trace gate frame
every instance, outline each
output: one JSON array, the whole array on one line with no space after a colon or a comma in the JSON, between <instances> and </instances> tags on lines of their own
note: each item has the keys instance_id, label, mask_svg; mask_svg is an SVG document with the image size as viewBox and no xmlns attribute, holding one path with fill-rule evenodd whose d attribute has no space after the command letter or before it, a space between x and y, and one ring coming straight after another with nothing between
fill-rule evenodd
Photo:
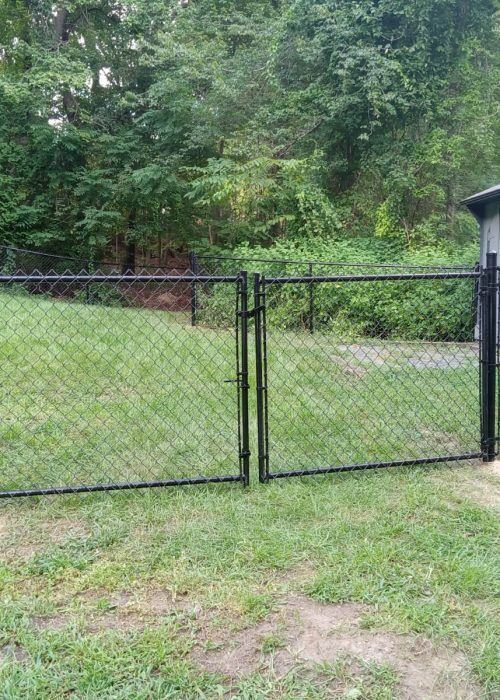
<instances>
[{"instance_id":1,"label":"gate frame","mask_svg":"<svg viewBox=\"0 0 500 700\"><path fill-rule=\"evenodd\" d=\"M77 274L26 274L0 275L0 284L50 282L83 283L86 289L91 282L121 283L126 282L187 282L196 303L196 285L205 283L232 282L236 293L234 325L235 343L235 378L220 380L236 384L239 474L163 480L94 484L0 491L0 498L119 490L229 482L241 482L244 487L250 484L250 426L249 403L248 322L251 317L255 319L255 346L256 414L259 481L264 484L271 479L403 466L420 465L482 458L484 462L492 462L497 456L497 379L499 343L498 338L498 310L499 276L496 252L489 252L487 256L487 266L469 271L430 273L368 274L314 276L310 267L306 276L266 277L260 273L253 273L253 309L248 309L248 273L244 270L232 275L166 275L81 273ZM310 334L314 331L311 308L314 300L314 286L318 283L330 283L413 280L476 279L479 290L479 361L480 401L479 405L481 432L477 443L481 451L462 454L334 466L276 472L270 471L269 456L269 420L266 303L266 290L268 285L305 284L308 291L310 312L307 320ZM196 323L196 311L191 303L191 323Z\"/></svg>"},{"instance_id":2,"label":"gate frame","mask_svg":"<svg viewBox=\"0 0 500 700\"><path fill-rule=\"evenodd\" d=\"M381 274L313 276L267 277L259 273L254 273L255 340L258 450L259 482L266 483L272 479L406 466L412 466L479 459L489 463L495 459L497 452L496 420L497 414L496 398L497 348L497 299L499 291L497 254L493 252L487 255L487 267L463 272ZM336 283L370 281L426 280L427 279L477 279L479 283L481 306L481 335L479 339L480 354L479 359L480 393L478 409L480 416L481 433L478 437L479 451L452 455L353 464L273 472L270 468L269 431L266 305L266 289L268 285L307 284L310 296L314 285L318 283Z\"/></svg>"},{"instance_id":3,"label":"gate frame","mask_svg":"<svg viewBox=\"0 0 500 700\"><path fill-rule=\"evenodd\" d=\"M49 273L45 275L37 271L31 274L16 273L12 275L0 274L0 285L47 282L55 284L60 282L71 283L82 283L86 289L91 282L121 283L144 282L187 282L193 290L197 283L233 283L236 292L234 325L235 345L235 379L221 379L220 381L236 384L236 395L237 412L235 428L238 434L238 451L235 455L235 461L239 462L239 474L225 474L218 476L200 476L189 478L109 483L81 484L23 489L0 490L0 499L9 498L123 490L232 482L240 482L244 487L249 484L249 451L248 380L248 301L247 274L244 270L234 275L225 275L209 276L190 274L182 275L111 274L95 273L63 274Z\"/></svg>"}]
</instances>

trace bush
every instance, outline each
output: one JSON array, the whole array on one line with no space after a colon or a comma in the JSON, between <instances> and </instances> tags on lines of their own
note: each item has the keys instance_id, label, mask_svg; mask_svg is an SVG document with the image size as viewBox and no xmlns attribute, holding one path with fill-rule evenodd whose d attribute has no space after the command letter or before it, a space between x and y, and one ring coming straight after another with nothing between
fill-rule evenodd
<instances>
[{"instance_id":1,"label":"bush","mask_svg":"<svg viewBox=\"0 0 500 700\"><path fill-rule=\"evenodd\" d=\"M313 285L315 329L345 335L387 338L466 341L472 339L475 318L474 279L442 280L424 280L326 283ZM281 242L270 248L242 246L227 253L243 259L237 261L201 259L200 264L204 273L211 274L234 273L241 268L267 276L306 276L309 271L308 261L316 261L312 269L314 275L331 275L421 272L430 273L463 266L469 271L474 266L478 252L475 243L465 247L406 250L391 242L359 238L349 241L316 240ZM309 321L309 287L303 284L269 285L267 289L268 325L286 330L306 328ZM224 315L225 319L230 318L234 300L216 289L204 301L207 314L212 313L214 318ZM335 261L345 263L338 266L320 264ZM392 268L379 268L380 264L396 266Z\"/></svg>"},{"instance_id":2,"label":"bush","mask_svg":"<svg viewBox=\"0 0 500 700\"><path fill-rule=\"evenodd\" d=\"M114 307L129 306L127 298L117 286L113 284L93 283L89 283L86 287L76 292L73 299L79 303Z\"/></svg>"},{"instance_id":3,"label":"bush","mask_svg":"<svg viewBox=\"0 0 500 700\"><path fill-rule=\"evenodd\" d=\"M202 325L221 328L229 328L234 327L236 310L236 297L234 284L219 283L211 284L198 285L197 296L197 322Z\"/></svg>"},{"instance_id":4,"label":"bush","mask_svg":"<svg viewBox=\"0 0 500 700\"><path fill-rule=\"evenodd\" d=\"M29 290L25 286L21 284L14 283L12 284L2 285L1 292L2 294L6 294L11 296L15 296L26 297L30 295Z\"/></svg>"}]
</instances>

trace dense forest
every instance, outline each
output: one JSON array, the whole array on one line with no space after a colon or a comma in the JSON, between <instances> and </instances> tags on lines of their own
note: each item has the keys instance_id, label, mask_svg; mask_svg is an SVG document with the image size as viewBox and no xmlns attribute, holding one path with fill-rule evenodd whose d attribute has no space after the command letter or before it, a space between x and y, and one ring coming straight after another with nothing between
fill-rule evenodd
<instances>
[{"instance_id":1,"label":"dense forest","mask_svg":"<svg viewBox=\"0 0 500 700\"><path fill-rule=\"evenodd\" d=\"M169 251L238 249L321 250L323 259L339 249L344 257L390 250L435 251L437 255L476 248L476 225L459 204L461 198L499 181L499 102L498 5L496 0L185 0L77 0L60 4L41 0L0 0L0 243L98 258L111 253L133 260L137 250L161 260Z\"/></svg>"}]
</instances>

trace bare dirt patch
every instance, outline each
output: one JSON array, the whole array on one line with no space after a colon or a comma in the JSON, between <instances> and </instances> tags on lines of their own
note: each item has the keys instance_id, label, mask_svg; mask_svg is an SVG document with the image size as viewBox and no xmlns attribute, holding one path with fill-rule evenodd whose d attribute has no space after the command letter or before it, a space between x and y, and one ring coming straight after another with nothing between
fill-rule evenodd
<instances>
[{"instance_id":1,"label":"bare dirt patch","mask_svg":"<svg viewBox=\"0 0 500 700\"><path fill-rule=\"evenodd\" d=\"M304 596L293 596L285 600L277 611L266 620L252 627L224 637L220 632L192 652L193 660L207 670L233 678L240 678L259 669L264 670L269 664L269 654L264 654L263 647L269 638L283 641L273 655L272 665L275 672L283 675L293 666L300 663L332 663L346 658L354 665L360 661L374 662L392 667L399 678L399 693L406 700L432 699L437 700L470 700L480 697L480 693L470 678L465 657L453 651L434 647L428 639L409 635L401 635L391 632L362 629L362 618L369 611L369 607L350 603L331 605L318 603Z\"/></svg>"},{"instance_id":2,"label":"bare dirt patch","mask_svg":"<svg viewBox=\"0 0 500 700\"><path fill-rule=\"evenodd\" d=\"M478 460L471 468L459 468L455 470L446 472L446 485L450 487L459 495L472 500L484 507L500 510L500 460L490 463L484 463ZM432 477L442 484L443 479L441 474L437 473Z\"/></svg>"},{"instance_id":3,"label":"bare dirt patch","mask_svg":"<svg viewBox=\"0 0 500 700\"><path fill-rule=\"evenodd\" d=\"M186 597L174 595L171 591L156 587L131 592L122 590L111 592L103 588L98 588L77 593L71 600L67 598L62 599L55 614L31 616L31 624L40 631L51 630L60 630L74 623L82 626L89 632L108 630L129 631L139 631L160 625L170 618L175 617L181 620L199 620L208 618L208 613L202 611L201 607Z\"/></svg>"},{"instance_id":4,"label":"bare dirt patch","mask_svg":"<svg viewBox=\"0 0 500 700\"><path fill-rule=\"evenodd\" d=\"M20 663L27 661L29 657L28 653L24 650L22 646L15 644L7 644L0 648L0 664L3 663L13 661Z\"/></svg>"},{"instance_id":5,"label":"bare dirt patch","mask_svg":"<svg viewBox=\"0 0 500 700\"><path fill-rule=\"evenodd\" d=\"M495 461L485 465L486 470L490 473L496 477L500 478L500 460L495 460Z\"/></svg>"},{"instance_id":6,"label":"bare dirt patch","mask_svg":"<svg viewBox=\"0 0 500 700\"><path fill-rule=\"evenodd\" d=\"M479 479L470 480L467 485L468 487L466 491L464 487L464 494L471 498L484 507L500 510L500 482L496 484L477 478Z\"/></svg>"},{"instance_id":7,"label":"bare dirt patch","mask_svg":"<svg viewBox=\"0 0 500 700\"><path fill-rule=\"evenodd\" d=\"M333 355L329 357L333 363L339 366L344 374L350 375L360 379L364 377L368 373L368 368L364 367L359 364L355 364L344 358L338 355Z\"/></svg>"},{"instance_id":8,"label":"bare dirt patch","mask_svg":"<svg viewBox=\"0 0 500 700\"><path fill-rule=\"evenodd\" d=\"M63 614L54 614L56 615L42 616L36 616L31 618L31 624L39 631L49 630L57 631L65 628L70 623L70 618Z\"/></svg>"},{"instance_id":9,"label":"bare dirt patch","mask_svg":"<svg viewBox=\"0 0 500 700\"><path fill-rule=\"evenodd\" d=\"M0 513L0 538L2 538L7 534L9 527L9 523L8 518L6 514L2 513L1 515Z\"/></svg>"},{"instance_id":10,"label":"bare dirt patch","mask_svg":"<svg viewBox=\"0 0 500 700\"><path fill-rule=\"evenodd\" d=\"M41 629L54 629L67 624L81 616L87 629L93 631L109 629L128 631L140 630L162 624L169 617L181 615L190 619L196 619L202 617L202 608L185 597L174 595L171 591L157 587L132 592L126 591L111 592L100 588L87 591L77 594L71 612L44 618L33 618L33 623Z\"/></svg>"},{"instance_id":11,"label":"bare dirt patch","mask_svg":"<svg viewBox=\"0 0 500 700\"><path fill-rule=\"evenodd\" d=\"M0 516L0 536L2 540L4 555L7 561L18 560L25 561L35 554L45 551L50 546L63 544L72 539L88 537L88 532L85 526L81 521L64 518L57 518L33 522L29 520L24 523L12 524L6 516Z\"/></svg>"}]
</instances>

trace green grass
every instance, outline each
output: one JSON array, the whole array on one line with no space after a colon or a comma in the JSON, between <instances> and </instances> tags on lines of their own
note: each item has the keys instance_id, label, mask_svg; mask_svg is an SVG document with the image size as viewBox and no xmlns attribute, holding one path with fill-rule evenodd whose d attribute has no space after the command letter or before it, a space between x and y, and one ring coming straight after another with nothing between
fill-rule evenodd
<instances>
[{"instance_id":1,"label":"green grass","mask_svg":"<svg viewBox=\"0 0 500 700\"><path fill-rule=\"evenodd\" d=\"M347 343L317 334L312 337L305 333L281 333L274 330L268 333L268 373L270 464L273 471L441 456L478 452L479 433L478 359L472 344L401 342L373 339L355 339Z\"/></svg>"},{"instance_id":2,"label":"green grass","mask_svg":"<svg viewBox=\"0 0 500 700\"><path fill-rule=\"evenodd\" d=\"M4 448L0 457L4 489L101 482L119 482L238 474L237 413L235 341L234 332L225 328L190 327L186 315L149 310L102 307L4 294L0 300L1 355L4 377L0 407L0 435ZM270 464L272 471L478 452L479 439L478 392L478 362L473 348L466 344L393 342L363 339L356 346L327 335L268 331L268 357ZM252 415L256 412L251 391ZM373 354L363 358L363 349Z\"/></svg>"},{"instance_id":3,"label":"green grass","mask_svg":"<svg viewBox=\"0 0 500 700\"><path fill-rule=\"evenodd\" d=\"M498 483L479 464L406 469L278 481L261 487L254 478L250 489L227 485L6 501L1 504L3 552L0 571L0 698L215 698L397 698L397 679L392 669L372 664L354 668L341 662L325 667L293 667L284 677L265 667L237 681L201 670L190 653L204 643L210 630L226 635L267 618L288 593L299 591L325 602L362 602L371 607L363 623L370 628L425 635L437 645L463 652L486 698L498 693L498 518L487 497ZM189 328L182 319L160 312L89 307L11 296L0 309L0 354L2 367L0 413L1 469L5 487L94 479L158 478L237 471L235 386L219 380L233 377L234 337L229 331ZM281 345L271 336L269 373L275 393L282 381L284 401L275 407L270 422L276 469L307 464L306 458L321 460L330 448L355 460L370 454L399 455L406 435L427 436L427 449L469 448L477 432L473 421L477 373L470 363L451 371L411 369L401 358L347 377L337 359L325 370L325 358L340 352L326 348L325 340L296 336L296 345ZM311 409L322 425L352 417L364 440L354 449L335 426L318 448L311 434ZM395 391L401 380L426 403L408 418L408 404ZM394 406L399 433L370 418L376 408L382 419L387 405ZM262 641L262 653L271 656L281 649L281 637L269 633ZM336 411L330 416L324 382L337 387ZM289 390L291 371L302 373L303 392ZM437 395L448 393L454 406L443 413ZM362 396L374 409L352 416ZM357 393L338 416L348 386ZM172 605L157 607L162 596Z\"/></svg>"},{"instance_id":4,"label":"green grass","mask_svg":"<svg viewBox=\"0 0 500 700\"><path fill-rule=\"evenodd\" d=\"M0 311L2 330L1 361L7 376L3 385L0 437L5 446L1 464L6 489L74 483L120 482L238 473L236 386L223 380L235 378L235 339L229 330L193 329L185 323L185 316L176 317L162 311L110 308L4 295Z\"/></svg>"}]
</instances>

